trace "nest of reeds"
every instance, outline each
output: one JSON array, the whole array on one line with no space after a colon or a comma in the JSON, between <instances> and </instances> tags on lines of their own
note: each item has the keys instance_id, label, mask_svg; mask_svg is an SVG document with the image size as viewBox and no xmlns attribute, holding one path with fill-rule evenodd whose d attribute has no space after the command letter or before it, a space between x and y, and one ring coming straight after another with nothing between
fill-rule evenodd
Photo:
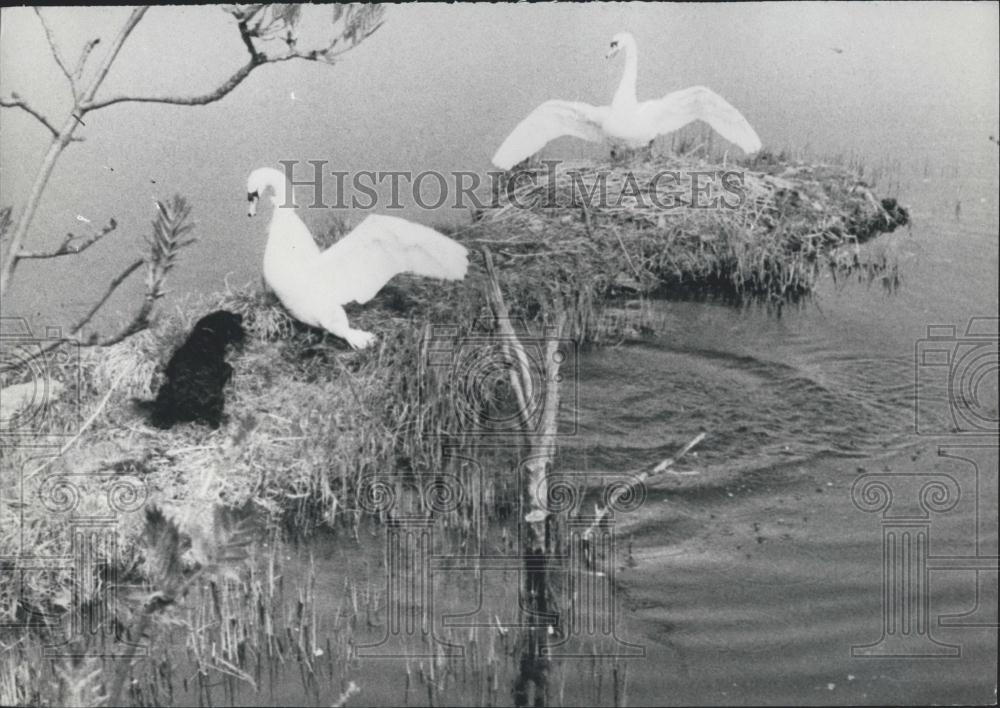
<instances>
[{"instance_id":1,"label":"nest of reeds","mask_svg":"<svg viewBox=\"0 0 1000 708\"><path fill-rule=\"evenodd\" d=\"M865 256L861 244L908 223L907 211L891 199L878 200L857 172L848 167L779 161L765 154L745 166L671 157L610 163L545 163L512 171L495 192L493 206L478 213L476 242L491 247L504 271L522 272L534 282L573 283L606 294L620 288L643 293L713 295L737 302L761 301L780 304L794 302L812 293L819 276L828 268L836 277L856 273L894 285L899 282L895 263L881 255Z\"/></svg>"},{"instance_id":2,"label":"nest of reeds","mask_svg":"<svg viewBox=\"0 0 1000 708\"><path fill-rule=\"evenodd\" d=\"M765 157L743 168L670 158L628 164L562 164L513 174L475 223L452 234L468 246L472 263L466 281L451 284L403 276L391 282L368 306L347 308L354 326L377 332L380 346L369 352L353 352L335 338L294 322L273 298L251 289L209 296L157 321L155 328L81 357L79 383L51 405L37 433L77 434L70 454L37 473L26 450L4 450L5 483L21 479L27 498L35 499L51 473L98 471L90 483L95 500L122 474L142 479L152 504L202 509L207 520L216 504L237 508L253 505L298 533L368 513L363 479L392 470L420 483L449 468L442 449L476 445L477 415L496 419L505 393L490 389L504 362L492 360L493 317L487 302L484 251L489 250L509 313L536 328L559 312L569 315L567 336L579 343L600 340L610 326L601 309L616 295L703 292L744 301L788 302L809 295L823 270L895 277L893 263L867 260L861 245L908 222L906 211L891 200L878 200L856 172L844 167L771 161ZM227 393L228 422L218 430L187 424L163 432L147 426L131 405L131 398L150 398L157 387L159 369L202 313L221 308L242 313L250 336L244 349L230 358L236 372ZM33 503L21 515L3 514L0 541L24 537L36 548L59 550L66 543L60 517ZM120 525L121 547L127 549L144 522L138 516ZM455 355L441 365L430 365L429 347L450 345ZM503 463L497 462L496 489L484 490L484 499L507 495ZM668 171L700 175L694 204L689 182L661 176ZM211 532L194 528L198 513L183 521L191 538ZM40 578L35 591L38 606L53 592ZM434 327L449 329L442 341L435 340Z\"/></svg>"}]
</instances>

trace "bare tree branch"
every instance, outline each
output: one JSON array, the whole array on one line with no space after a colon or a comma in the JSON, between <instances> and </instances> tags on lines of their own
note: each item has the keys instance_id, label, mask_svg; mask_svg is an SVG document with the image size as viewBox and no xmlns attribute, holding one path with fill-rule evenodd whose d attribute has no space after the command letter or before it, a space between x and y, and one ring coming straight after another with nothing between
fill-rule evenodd
<instances>
[{"instance_id":1,"label":"bare tree branch","mask_svg":"<svg viewBox=\"0 0 1000 708\"><path fill-rule=\"evenodd\" d=\"M138 259L127 267L115 278L110 283L104 294L81 319L71 327L70 334L75 334L81 330L94 316L97 312L117 289L131 274L145 263L145 259ZM139 329L135 329L117 338L114 341L119 341ZM138 314L126 329L127 330L131 329L139 318ZM145 302L143 307L140 311L140 315L145 309Z\"/></svg>"},{"instance_id":2,"label":"bare tree branch","mask_svg":"<svg viewBox=\"0 0 1000 708\"><path fill-rule=\"evenodd\" d=\"M79 104L82 113L125 102L156 103L176 105L206 105L222 99L232 91L256 68L268 63L276 63L297 59L333 64L336 59L358 45L382 26L384 10L378 5L349 6L346 12L338 5L335 11L335 22L343 15L344 28L326 47L302 51L295 47L294 27L299 15L298 7L290 5L278 11L275 5L251 5L247 6L223 6L236 19L242 41L251 58L228 79L212 91L192 96L142 96L120 95L98 100L84 100ZM254 38L266 40L282 39L288 50L282 54L268 54L258 49L253 42ZM343 39L346 44L339 50L333 49ZM287 37L280 38L275 35L287 29Z\"/></svg>"},{"instance_id":3,"label":"bare tree branch","mask_svg":"<svg viewBox=\"0 0 1000 708\"><path fill-rule=\"evenodd\" d=\"M179 105L205 105L219 100L227 95L241 83L256 67L261 65L267 61L252 59L241 67L228 79L214 90L201 95L184 97L180 96L149 96L145 97L122 95L96 101L86 101L81 104L81 110L87 112L95 110L119 103L128 102L161 103Z\"/></svg>"},{"instance_id":4,"label":"bare tree branch","mask_svg":"<svg viewBox=\"0 0 1000 708\"><path fill-rule=\"evenodd\" d=\"M52 142L39 168L26 204L18 219L0 270L0 295L7 291L18 262L23 257L43 258L79 252L101 238L103 234L73 250L69 240L53 253L21 251L22 245L55 165L69 142L83 140L73 135L88 112L123 102L156 103L178 105L207 105L229 95L257 66L296 59L333 63L337 57L353 48L381 27L384 15L383 6L352 3L333 7L334 38L325 48L306 51L297 49L295 29L301 14L301 6L291 4L223 5L223 9L236 19L242 41L251 58L213 91L193 96L139 96L121 95L94 100L126 40L149 8L141 7L133 9L85 90L80 89L85 65L100 39L93 39L85 43L74 71L70 72L58 50L52 33L40 12L36 10L54 57L73 90L74 104L61 129L57 129L48 119L13 92L8 100L0 97L0 106L20 108L40 122L52 134ZM255 45L254 39L282 41L286 49L284 54L271 56ZM342 40L341 49L334 50Z\"/></svg>"},{"instance_id":5,"label":"bare tree branch","mask_svg":"<svg viewBox=\"0 0 1000 708\"><path fill-rule=\"evenodd\" d=\"M81 103L92 99L109 71L123 44L148 9L147 6L134 9L116 37L108 54L104 59L93 81L82 97L75 101L74 111L66 118L62 131L54 131L52 142L40 166L24 209L19 217L7 254L0 269L0 296L6 292L19 259L18 255L55 165L66 146L74 139L73 135L82 117ZM19 97L12 93L12 99L20 101ZM33 111L36 118L42 120L41 116ZM43 124L52 129L46 120ZM21 101L21 107L27 110ZM8 105L1 101L0 105Z\"/></svg>"},{"instance_id":6,"label":"bare tree branch","mask_svg":"<svg viewBox=\"0 0 1000 708\"><path fill-rule=\"evenodd\" d=\"M194 242L195 238L183 239L193 227L190 217L190 205L177 194L170 203L157 202L157 217L153 222L152 235L146 240L151 249L148 256L133 263L111 282L105 294L71 332L77 333L94 315L120 285L144 262L147 266L146 291L142 305L130 322L115 334L89 343L98 346L111 346L149 327L156 302L164 295L163 285L169 272L173 268L175 259L180 250Z\"/></svg>"},{"instance_id":7,"label":"bare tree branch","mask_svg":"<svg viewBox=\"0 0 1000 708\"><path fill-rule=\"evenodd\" d=\"M690 450L703 441L707 434L702 432L690 441L674 456L661 461L651 469L640 472L635 479L638 484L644 484L648 478L666 471L687 454ZM595 508L596 513L593 522L582 534L582 538L585 542L589 541L595 529L597 529L609 511L621 498L631 490L629 486L621 486L612 493L605 506Z\"/></svg>"},{"instance_id":8,"label":"bare tree branch","mask_svg":"<svg viewBox=\"0 0 1000 708\"><path fill-rule=\"evenodd\" d=\"M115 39L111 49L99 69L97 75L90 87L77 106L81 114L86 111L85 104L91 102L97 91L101 86L125 41L149 8L149 6L135 8L132 12L124 25Z\"/></svg>"},{"instance_id":9,"label":"bare tree branch","mask_svg":"<svg viewBox=\"0 0 1000 708\"><path fill-rule=\"evenodd\" d=\"M246 20L243 20L237 23L240 32L241 38L249 53L252 61L260 61L262 58L260 53L253 44L251 34L246 24Z\"/></svg>"},{"instance_id":10,"label":"bare tree branch","mask_svg":"<svg viewBox=\"0 0 1000 708\"><path fill-rule=\"evenodd\" d=\"M10 100L0 97L0 106L12 108L20 108L28 113L42 124L47 129L52 133L53 137L57 139L60 134L53 124L39 112L28 104L16 93L12 92Z\"/></svg>"},{"instance_id":11,"label":"bare tree branch","mask_svg":"<svg viewBox=\"0 0 1000 708\"><path fill-rule=\"evenodd\" d=\"M88 41L84 46L73 74L74 79L77 81L81 80L84 67L89 56L92 51L100 42L100 38L96 38Z\"/></svg>"},{"instance_id":12,"label":"bare tree branch","mask_svg":"<svg viewBox=\"0 0 1000 708\"><path fill-rule=\"evenodd\" d=\"M112 281L102 297L89 311L69 328L66 336L72 336L78 333L87 325L115 291L128 277L144 263L144 259L138 259L126 268ZM126 327L117 334L107 339L84 343L88 345L107 346L118 342L144 328L136 325L143 316L149 318L145 302L140 311ZM21 366L34 360L62 344L62 339L54 339L44 344L33 348L30 355L20 360L16 365Z\"/></svg>"},{"instance_id":13,"label":"bare tree branch","mask_svg":"<svg viewBox=\"0 0 1000 708\"><path fill-rule=\"evenodd\" d=\"M74 100L78 97L78 90L76 81L63 60L56 44L52 31L38 7L33 7L34 11L43 27L50 49L55 61L66 78L69 83Z\"/></svg>"},{"instance_id":14,"label":"bare tree branch","mask_svg":"<svg viewBox=\"0 0 1000 708\"><path fill-rule=\"evenodd\" d=\"M116 220L112 218L107 226L97 233L76 243L72 242L78 237L69 232L60 247L53 251L42 252L34 251L20 251L18 255L18 259L32 258L39 259L50 258L81 253L105 236L115 230L117 226Z\"/></svg>"},{"instance_id":15,"label":"bare tree branch","mask_svg":"<svg viewBox=\"0 0 1000 708\"><path fill-rule=\"evenodd\" d=\"M164 284L180 250L194 242L194 238L185 238L193 227L190 217L190 207L181 196L175 195L171 202L157 202L157 216L152 225L152 235L145 240L150 249L147 256L132 263L110 282L104 293L88 312L69 328L68 335L76 335L89 323L123 282L143 264L147 265L146 290L142 304L130 322L113 335L100 339L95 335L85 344L89 346L111 346L149 327L156 302L164 295ZM42 355L59 345L61 340L53 341L35 349L31 356L20 361L21 365ZM0 209L0 236L2 236L4 211ZM113 219L104 232L110 232L116 225Z\"/></svg>"},{"instance_id":16,"label":"bare tree branch","mask_svg":"<svg viewBox=\"0 0 1000 708\"><path fill-rule=\"evenodd\" d=\"M9 206L0 208L0 243L5 238L12 222L11 215L12 211L12 207Z\"/></svg>"},{"instance_id":17,"label":"bare tree branch","mask_svg":"<svg viewBox=\"0 0 1000 708\"><path fill-rule=\"evenodd\" d=\"M518 401L519 411L524 429L529 429L531 424L528 418L531 409L529 405L534 399L533 385L527 356L520 344L518 337L512 326L509 311L504 300L489 248L485 246L482 250L488 276L486 287L486 295L502 338L502 345L507 356L518 362L518 369L511 369L509 373L512 388Z\"/></svg>"}]
</instances>

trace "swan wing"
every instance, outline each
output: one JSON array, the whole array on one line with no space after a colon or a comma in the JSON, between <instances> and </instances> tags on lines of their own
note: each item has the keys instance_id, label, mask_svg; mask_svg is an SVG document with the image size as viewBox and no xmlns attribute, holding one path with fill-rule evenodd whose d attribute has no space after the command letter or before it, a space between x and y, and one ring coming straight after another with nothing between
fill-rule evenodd
<instances>
[{"instance_id":1,"label":"swan wing","mask_svg":"<svg viewBox=\"0 0 1000 708\"><path fill-rule=\"evenodd\" d=\"M382 215L369 215L356 228L321 254L317 261L318 274L331 290L334 301L341 305L350 302L367 303L394 275L406 273L458 281L465 277L468 266L467 249L457 242L430 228L401 218Z\"/></svg>"},{"instance_id":2,"label":"swan wing","mask_svg":"<svg viewBox=\"0 0 1000 708\"><path fill-rule=\"evenodd\" d=\"M696 120L701 120L707 123L724 138L737 145L748 154L757 152L761 147L761 141L754 129L740 112L719 95L704 86L695 86L668 94L662 99L644 102L639 109L644 119L650 122L659 134L671 133Z\"/></svg>"},{"instance_id":3,"label":"swan wing","mask_svg":"<svg viewBox=\"0 0 1000 708\"><path fill-rule=\"evenodd\" d=\"M587 103L556 100L550 100L540 105L514 128L492 158L493 165L501 169L507 170L522 160L535 154L546 144L556 138L568 135L595 142L603 141L604 135L601 125L610 111L608 106L593 106Z\"/></svg>"}]
</instances>

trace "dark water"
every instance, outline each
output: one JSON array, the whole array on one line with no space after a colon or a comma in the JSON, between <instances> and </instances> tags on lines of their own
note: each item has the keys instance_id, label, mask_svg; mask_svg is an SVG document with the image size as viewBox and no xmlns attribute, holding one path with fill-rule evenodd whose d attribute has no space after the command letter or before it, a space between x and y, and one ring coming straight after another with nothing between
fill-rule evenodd
<instances>
[{"instance_id":1,"label":"dark water","mask_svg":"<svg viewBox=\"0 0 1000 708\"><path fill-rule=\"evenodd\" d=\"M995 703L997 571L964 570L997 552L997 452L971 448L979 469L945 455L952 444L993 446L997 414L996 336L965 336L970 319L998 317L998 152L987 136L996 133L996 63L982 65L983 41L958 21L938 33L953 9L923 20L926 6L887 16L876 8L860 27L848 12L824 6L836 22L781 19L779 6L750 5L751 18L719 19L711 63L698 51L704 19L682 5L664 26L677 33L641 66L646 87L707 82L756 117L768 144L856 150L878 175L876 192L899 198L911 211L913 226L870 244L900 261L903 287L891 296L875 285L822 283L818 301L780 316L708 303L656 303L657 336L584 354L570 414L579 432L561 442L559 469L594 479L644 467L663 459L701 431L708 435L675 475L651 482L642 505L619 518L613 589L618 637L644 649L644 657L623 659L627 700L631 705ZM228 271L238 283L257 276L265 225L257 222L251 235L243 214L242 183L248 168L280 159L328 158L344 169L479 166L522 109L566 86L566 98L592 99L588 50L621 25L652 26L609 4L581 26L590 35L557 54L561 64L546 75L528 72L530 50L509 73L505 34L466 14L450 25L429 23L418 46L406 21L387 26L386 41L331 79L318 73L282 74L204 112L121 112L62 166L41 224L59 238L84 213L96 222L113 213L136 235L151 217L148 177L194 197L203 240L177 277L176 290L219 289ZM929 598L930 635L960 650L957 657L857 658L851 648L878 641L883 625L883 514L860 511L850 491L859 474L887 469L904 475L937 474L956 479L963 495L955 508L930 516L932 556ZM349 677L363 687L350 704L510 703L513 666L506 658L496 685L458 669L433 693L415 676L436 664L437 658L340 660L329 683L308 691L293 665L255 691L239 689L234 703L330 705ZM289 551L282 568L292 596L314 554L320 635L339 637L352 583L381 598L364 633L376 637L384 624L383 529L360 542L339 537ZM475 610L480 586L493 615L516 616L517 571L495 571L480 583L461 573L435 576L438 609L459 613ZM553 663L552 703L615 705L613 660L565 659ZM14 312L32 317L52 304L79 311L94 295L71 280L62 293L44 264L29 264L22 273L35 286L13 293ZM37 126L7 121L2 142L10 164L32 164L43 146L26 139ZM922 358L930 326L955 328L936 347L981 364L967 369L929 366ZM449 128L437 120L458 79L465 94L478 96ZM964 418L955 418L946 388L956 372L974 384ZM331 127L315 118L330 112L329 81L339 98L370 94L371 75L393 83L365 100L339 100ZM413 52L441 52L387 69L378 58L396 41ZM456 79L455 39L478 53L475 69ZM552 18L523 44L551 53ZM4 191L21 200L30 180L6 171ZM736 72L722 59L747 41L748 62ZM97 253L79 278L102 290ZM501 633L482 629L477 640L503 654ZM417 91L430 64L438 93ZM149 134L173 132L177 140L148 141ZM193 690L177 696L178 702L197 703ZM524 19L513 17L510 26L524 33ZM604 94L618 79L609 68ZM412 125L431 126L411 140ZM455 640L465 629L440 629ZM746 90L761 80L771 91ZM194 165L192 154L216 158ZM306 99L288 101L289 87ZM50 67L53 87L63 79Z\"/></svg>"},{"instance_id":2,"label":"dark water","mask_svg":"<svg viewBox=\"0 0 1000 708\"><path fill-rule=\"evenodd\" d=\"M903 287L890 296L877 284L823 285L818 302L781 315L706 303L655 303L656 337L585 352L564 415L577 431L560 441L559 474L575 475L585 486L657 463L702 431L707 439L671 474L649 481L643 503L616 518L616 547L605 567L614 577L585 573L576 593L592 582L616 609L613 631L584 633L583 657L554 659L548 701L560 705L989 703L995 700L996 633L997 457L994 436L986 434L997 421L996 337L967 336L968 319L997 316L997 177L945 180L946 187L917 175L907 189L916 217L912 230L883 237L875 246L889 248L902 262ZM297 671L289 668L256 693L241 689L236 703L329 704L350 678L363 687L353 704L509 704L517 668L512 633L447 624L446 614L510 628L518 616L518 590L524 582L517 570L431 572L434 637L465 647L463 657L444 659L429 645L408 648L410 659L345 658L319 688L307 689ZM891 614L921 605L888 601L883 592L899 565L882 545L893 513L913 513L914 504L883 513L865 512L851 490L858 475L887 473L897 501L915 495L927 474L953 480L959 493L954 507L926 516L930 545L923 626L912 615ZM385 528L377 527L355 539L340 537L289 550L284 572L295 583L313 553L321 595L319 632L341 637L353 583L374 600L368 625L352 627L354 642L377 641L384 633L389 591L383 571ZM940 346L956 354L946 371L929 370L923 357L929 325L954 325L955 336ZM494 529L456 553L511 554L514 543ZM947 396L947 375L969 376L975 393L956 418ZM866 657L886 627L921 640ZM965 196L959 219L941 194L955 189ZM485 655L498 657L493 675L483 668ZM960 360L979 362L962 370Z\"/></svg>"}]
</instances>

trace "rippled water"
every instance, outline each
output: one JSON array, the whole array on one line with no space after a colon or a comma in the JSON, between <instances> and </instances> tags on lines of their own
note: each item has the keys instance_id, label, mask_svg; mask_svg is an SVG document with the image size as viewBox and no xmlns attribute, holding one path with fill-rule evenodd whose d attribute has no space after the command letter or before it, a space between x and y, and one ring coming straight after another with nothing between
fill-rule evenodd
<instances>
[{"instance_id":1,"label":"rippled water","mask_svg":"<svg viewBox=\"0 0 1000 708\"><path fill-rule=\"evenodd\" d=\"M995 703L997 572L929 571L931 632L937 641L962 648L958 658L855 658L851 648L877 641L883 624L882 516L857 509L850 488L861 471L952 475L964 492L956 508L931 518L932 554L947 557L997 555L997 453L983 453L979 476L937 449L954 441L941 400L915 401L914 383L929 375L939 394L944 381L916 358L930 325L954 326L958 346L970 317L997 317L998 240L998 151L986 136L996 130L994 96L982 96L996 70L962 58L983 53L981 36L963 44L928 32L915 7L887 17L875 5L864 33L845 13L829 22L768 22L785 7L750 5L744 20L718 18L710 38L694 8L672 7L677 18L656 20L677 33L643 69L647 89L678 80L742 90L740 107L765 121L760 127L770 143L858 148L871 168L888 164L877 187L910 207L914 226L873 242L900 261L904 285L892 296L875 286L822 284L819 302L775 315L705 303L655 303L656 337L584 353L571 410L579 432L561 441L559 470L600 476L640 469L668 456L701 431L708 437L678 468L687 474L652 481L643 505L618 519L614 590L620 638L644 648L645 657L627 660L627 701L630 705ZM175 290L218 289L226 272L257 279L264 225L257 223L250 248L240 194L245 165L281 159L329 158L349 169L481 166L505 129L532 101L534 87L586 99L594 66L586 53L632 15L610 4L572 11L599 13L562 35L563 16L538 23L533 40L519 17L509 19L506 32L467 14L454 24L427 22L421 44L406 20L389 25L370 54L356 54L333 75L304 72L257 84L204 111L119 113L113 131L93 134L60 169L48 213L38 221L55 235L78 227L77 214L120 216L131 234L149 221L149 176L184 193L204 190L198 205L203 249L176 275ZM316 557L320 634L333 632L341 609L351 603L344 579L378 588L382 575L382 530L360 543L340 537L291 551L282 571L293 586L310 552ZM356 661L344 669L364 690L351 704L427 704L430 697L412 676L419 661ZM586 660L563 660L553 670L553 703L614 705L611 667ZM241 688L233 703L329 705L342 687L324 685L320 700L304 689L294 664L255 693ZM469 578L448 575L434 589L440 608L455 613L474 610L477 586ZM64 294L26 287L15 311L31 318L47 298L83 307L94 299L70 278ZM10 164L33 163L44 147L28 122L3 134ZM491 574L484 582L493 609L517 613L510 595L522 582L515 572ZM435 703L485 703L481 684L452 681ZM996 367L981 379L976 410L996 421ZM980 606L987 627L956 627L940 620ZM505 69L512 36L529 46L516 72ZM449 124L440 122L440 106L454 104L455 94L473 96ZM766 71L766 76L732 74L734 50L763 60L745 63L745 71ZM528 60L557 54L555 70L526 75ZM919 406L933 406L930 435L915 434ZM486 699L510 703L509 674ZM23 272L37 283L55 282L42 266ZM570 44L591 33L570 51L552 51L552 34ZM395 58L397 50L429 55L412 62ZM178 703L198 703L193 691L175 695ZM304 100L286 102L287 81ZM51 87L64 80L48 61ZM966 436L961 440L992 445L993 438ZM31 180L27 172L16 195L20 201ZM316 121L330 111L335 96L336 120ZM774 27L796 27L776 39ZM372 93L370 76L386 84ZM193 169L193 154L210 157ZM741 89L763 83L771 92ZM103 288L88 269L80 275ZM413 90L431 83L439 93ZM951 37L969 33L955 25Z\"/></svg>"},{"instance_id":2,"label":"rippled water","mask_svg":"<svg viewBox=\"0 0 1000 708\"><path fill-rule=\"evenodd\" d=\"M955 437L940 419L929 435L916 435L915 383L926 375L917 356L928 325L953 324L960 341L969 317L996 315L997 208L994 202L967 209L957 221L944 203L920 216L912 230L881 239L903 262L904 287L891 297L876 286L823 287L819 302L775 316L761 310L740 311L709 303L654 303L656 337L583 352L573 393L564 392L564 424L575 423L576 434L560 439L558 471L591 481L642 469L668 456L700 432L708 433L703 443L670 474L650 481L643 504L617 517L613 580L589 574L588 581L605 588L617 611L614 627L618 650L644 652L629 659L564 658L553 663L549 698L555 705L659 705L988 703L995 700L997 572L929 571L927 646L956 656L872 658L854 655L879 640L887 621L883 610L885 517L860 509L851 490L860 473L898 473L911 482L933 473L956 480L962 494L952 509L930 517L931 560L997 555L997 457L992 436ZM469 660L441 679L446 663L436 664L441 691L431 692L416 676L437 659L366 659L345 665L345 672L364 687L359 702L377 704L510 704L514 663L491 685ZM384 584L381 527L358 542L342 537L293 551L285 573L296 578L307 553L316 553L320 587L326 587L320 630L330 631L348 598L345 577L379 591ZM508 627L517 615L516 591L524 582L516 571L442 573L433 574L437 638L460 642L468 630L444 627L442 615L470 613ZM260 693L240 692L236 702L300 704L317 701L290 668ZM997 419L996 359L988 360L973 407L988 421ZM484 553L511 553L498 528L481 538ZM934 200L934 187L918 180L913 203ZM375 640L385 629L378 611L365 636ZM502 642L500 633L486 628L478 640ZM976 458L978 469L956 459L955 454ZM986 445L955 453L954 443ZM336 696L340 683L318 694ZM895 486L900 499L914 490Z\"/></svg>"},{"instance_id":3,"label":"rippled water","mask_svg":"<svg viewBox=\"0 0 1000 708\"><path fill-rule=\"evenodd\" d=\"M566 445L567 464L618 469L623 464L634 466L656 461L703 430L710 434L700 449L698 466L709 472L727 473L830 454L867 455L903 444L905 424L912 421L912 362L908 360L863 360L844 355L820 354L798 365L717 349L690 348L663 339L640 345L597 351L585 358L577 419L581 438ZM682 328L686 307L680 306L680 317L669 318Z\"/></svg>"},{"instance_id":4,"label":"rippled water","mask_svg":"<svg viewBox=\"0 0 1000 708\"><path fill-rule=\"evenodd\" d=\"M958 658L856 658L850 648L878 640L882 623L882 530L877 515L863 513L851 500L851 485L860 472L943 473L962 483L963 503L934 519L932 555L997 554L997 459L994 435L956 437L942 402L947 394L942 372L926 369L919 356L929 325L955 325L956 341L945 348L975 361L975 397L968 404L987 433L997 422L996 324L991 338L962 340L970 317L997 317L997 201L985 195L997 178L975 176L967 181L912 180L910 198L917 220L910 232L883 237L903 263L904 289L889 297L876 286L823 287L818 305L785 312L780 319L757 311L739 312L709 304L661 303L659 336L653 341L592 352L584 360L578 415L581 433L562 458L566 464L609 474L656 463L700 431L709 433L698 454L680 466L694 475L654 481L645 505L621 523L630 557L619 576L627 637L646 642L648 658L635 664L632 704L833 704L995 702L997 572L930 572L930 615L934 640L962 648ZM960 442L982 444L978 471L942 456L936 446ZM951 190L974 197L975 211L956 218L941 194ZM978 608L985 626L957 628L938 618ZM916 433L918 408L931 429Z\"/></svg>"}]
</instances>

